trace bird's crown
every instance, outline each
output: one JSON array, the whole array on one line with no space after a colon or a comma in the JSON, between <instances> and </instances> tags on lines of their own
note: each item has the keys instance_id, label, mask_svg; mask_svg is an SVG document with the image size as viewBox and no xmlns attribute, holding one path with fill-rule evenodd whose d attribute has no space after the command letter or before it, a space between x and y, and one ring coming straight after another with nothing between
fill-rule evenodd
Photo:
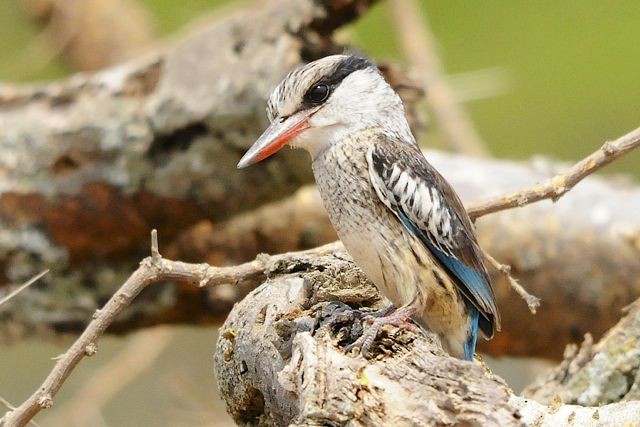
<instances>
[{"instance_id":1,"label":"bird's crown","mask_svg":"<svg viewBox=\"0 0 640 427\"><path fill-rule=\"evenodd\" d=\"M351 75L355 71L368 69L377 70L374 64L366 58L352 55L331 55L307 64L290 72L273 91L268 101L267 108L268 117L272 121L278 116L288 116L298 111L318 105L326 101L347 76Z\"/></svg>"}]
</instances>

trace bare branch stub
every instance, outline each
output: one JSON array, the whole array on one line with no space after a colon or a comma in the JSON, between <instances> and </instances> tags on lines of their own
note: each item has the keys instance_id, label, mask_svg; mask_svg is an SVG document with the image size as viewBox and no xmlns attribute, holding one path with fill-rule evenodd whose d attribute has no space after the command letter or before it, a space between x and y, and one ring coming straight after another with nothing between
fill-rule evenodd
<instances>
[{"instance_id":1,"label":"bare branch stub","mask_svg":"<svg viewBox=\"0 0 640 427\"><path fill-rule=\"evenodd\" d=\"M538 297L527 292L525 288L521 285L518 282L511 274L511 266L499 262L484 249L482 251L485 258L495 269L505 276L511 288L526 302L528 307L532 314L536 313L537 309L540 305L541 301Z\"/></svg>"},{"instance_id":2,"label":"bare branch stub","mask_svg":"<svg viewBox=\"0 0 640 427\"><path fill-rule=\"evenodd\" d=\"M161 257L159 250L157 230L155 229L154 228L151 232L151 257L154 261L158 261Z\"/></svg>"}]
</instances>

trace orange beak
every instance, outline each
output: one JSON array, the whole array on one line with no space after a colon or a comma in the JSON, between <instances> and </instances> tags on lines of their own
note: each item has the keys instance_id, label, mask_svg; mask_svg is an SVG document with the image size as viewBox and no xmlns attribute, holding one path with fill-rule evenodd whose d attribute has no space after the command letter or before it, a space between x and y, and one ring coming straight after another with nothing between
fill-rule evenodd
<instances>
[{"instance_id":1,"label":"orange beak","mask_svg":"<svg viewBox=\"0 0 640 427\"><path fill-rule=\"evenodd\" d=\"M276 119L270 125L250 148L238 163L237 168L241 169L259 162L276 153L288 142L293 138L310 127L307 119L316 111L310 111L301 111L290 116L283 120Z\"/></svg>"}]
</instances>

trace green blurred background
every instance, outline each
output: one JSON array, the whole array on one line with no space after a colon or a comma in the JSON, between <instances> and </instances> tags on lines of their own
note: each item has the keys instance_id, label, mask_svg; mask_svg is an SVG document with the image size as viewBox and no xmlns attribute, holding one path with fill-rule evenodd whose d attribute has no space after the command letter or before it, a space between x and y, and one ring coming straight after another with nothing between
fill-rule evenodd
<instances>
[{"instance_id":1,"label":"green blurred background","mask_svg":"<svg viewBox=\"0 0 640 427\"><path fill-rule=\"evenodd\" d=\"M640 121L640 2L633 0L605 2L594 0L537 1L533 2L493 0L479 2L422 0L422 5L438 43L440 55L453 84L464 101L471 94L464 104L478 130L494 154L501 157L527 158L535 154L545 154L562 160L574 160L587 154L606 140L615 138L638 126ZM24 14L16 0L5 0L0 11L0 80L21 82L62 77L72 72L62 59L55 57L43 64L35 56L43 51L32 47L42 30L41 26ZM377 59L403 60L388 4L382 1L347 31L351 42ZM190 0L179 2L168 0L138 0L151 15L154 31L160 36L170 35L196 19L236 2L225 0ZM640 155L633 154L612 165L607 171L631 172L640 178ZM472 77L481 74L480 82ZM482 91L479 98L472 93Z\"/></svg>"},{"instance_id":2,"label":"green blurred background","mask_svg":"<svg viewBox=\"0 0 640 427\"><path fill-rule=\"evenodd\" d=\"M539 154L569 161L583 157L609 139L613 139L640 125L640 2L636 0L603 2L595 0L538 1L534 2L489 0L480 2L423 0L422 5L439 46L439 51L452 85L481 135L495 156L523 159ZM216 337L212 329L181 328L171 328L171 340L150 369L116 395L92 418L91 425L127 426L148 425L225 425L230 422L215 394L212 356ZM41 40L44 27L26 14L17 0L3 0L0 9L0 81L11 84L61 78L72 73L72 68ZM63 339L57 344L25 343L0 350L0 396L17 404L33 391L51 367L50 358L63 351L71 341ZM407 62L402 56L388 4L382 2L366 14L364 18L339 35L377 59ZM209 0L137 0L150 15L153 31L159 37L172 37L189 24L236 2ZM44 427L51 425L55 410L75 395L79 386L91 378L99 367L116 359L120 351L136 341L138 333L122 338L108 337L100 343L101 350L95 358L84 362L62 390L54 409L36 418ZM533 375L514 377L512 371L536 373L539 365L511 363L498 365L498 372L507 376L516 390ZM605 172L625 172L640 177L640 153L633 153L607 168ZM428 144L441 145L435 132L425 139Z\"/></svg>"}]
</instances>

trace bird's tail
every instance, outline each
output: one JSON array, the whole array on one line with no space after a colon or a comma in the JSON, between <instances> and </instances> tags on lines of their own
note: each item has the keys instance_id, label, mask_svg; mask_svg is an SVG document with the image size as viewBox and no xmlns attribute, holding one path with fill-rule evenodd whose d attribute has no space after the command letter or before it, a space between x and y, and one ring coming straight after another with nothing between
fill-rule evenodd
<instances>
[{"instance_id":1,"label":"bird's tail","mask_svg":"<svg viewBox=\"0 0 640 427\"><path fill-rule=\"evenodd\" d=\"M469 313L470 317L470 321L468 337L464 344L464 351L466 360L473 361L477 342L478 330L479 319L480 313L476 308L472 306L468 306Z\"/></svg>"}]
</instances>

